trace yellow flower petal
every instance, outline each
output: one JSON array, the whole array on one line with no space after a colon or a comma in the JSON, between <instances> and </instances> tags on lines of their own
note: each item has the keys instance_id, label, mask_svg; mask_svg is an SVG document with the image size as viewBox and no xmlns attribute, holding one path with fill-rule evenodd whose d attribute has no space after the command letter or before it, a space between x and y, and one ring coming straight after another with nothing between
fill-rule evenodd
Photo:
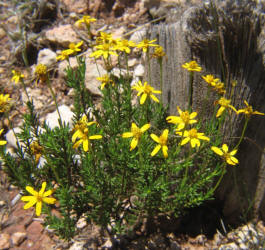
<instances>
[{"instance_id":1,"label":"yellow flower petal","mask_svg":"<svg viewBox=\"0 0 265 250\"><path fill-rule=\"evenodd\" d=\"M150 135L151 137L155 142L160 143L159 137L157 135L153 134Z\"/></svg>"},{"instance_id":2,"label":"yellow flower petal","mask_svg":"<svg viewBox=\"0 0 265 250\"><path fill-rule=\"evenodd\" d=\"M131 152L134 148L135 150L135 146L136 147L138 143L138 139L134 137L131 142L130 146L130 150Z\"/></svg>"},{"instance_id":3,"label":"yellow flower petal","mask_svg":"<svg viewBox=\"0 0 265 250\"><path fill-rule=\"evenodd\" d=\"M143 94L142 95L140 101L140 103L141 105L145 103L147 96L147 94L145 93Z\"/></svg>"},{"instance_id":4,"label":"yellow flower petal","mask_svg":"<svg viewBox=\"0 0 265 250\"><path fill-rule=\"evenodd\" d=\"M223 152L220 148L213 146L211 148L212 152L213 151L217 154L221 156L223 156L224 153Z\"/></svg>"},{"instance_id":5,"label":"yellow flower petal","mask_svg":"<svg viewBox=\"0 0 265 250\"><path fill-rule=\"evenodd\" d=\"M229 158L236 164L238 164L239 163L238 159L232 156Z\"/></svg>"},{"instance_id":6,"label":"yellow flower petal","mask_svg":"<svg viewBox=\"0 0 265 250\"><path fill-rule=\"evenodd\" d=\"M39 216L40 216L42 208L42 202L37 202L36 207L36 215Z\"/></svg>"},{"instance_id":7,"label":"yellow flower petal","mask_svg":"<svg viewBox=\"0 0 265 250\"><path fill-rule=\"evenodd\" d=\"M48 183L44 182L42 184L41 190L39 191L39 195L42 196L43 196L43 194L45 190L47 184Z\"/></svg>"},{"instance_id":8,"label":"yellow flower petal","mask_svg":"<svg viewBox=\"0 0 265 250\"><path fill-rule=\"evenodd\" d=\"M30 208L31 207L32 207L36 204L37 200L36 198L32 196L32 197L31 201L30 199L28 203L24 205L23 209L25 209L25 210Z\"/></svg>"},{"instance_id":9,"label":"yellow flower petal","mask_svg":"<svg viewBox=\"0 0 265 250\"><path fill-rule=\"evenodd\" d=\"M216 116L216 117L220 117L225 109L225 107L221 106L218 110Z\"/></svg>"},{"instance_id":10,"label":"yellow flower petal","mask_svg":"<svg viewBox=\"0 0 265 250\"><path fill-rule=\"evenodd\" d=\"M191 140L189 139L191 138L187 137L182 140L180 146L181 144L181 146L186 144Z\"/></svg>"},{"instance_id":11,"label":"yellow flower petal","mask_svg":"<svg viewBox=\"0 0 265 250\"><path fill-rule=\"evenodd\" d=\"M93 135L88 137L90 138L88 139L94 140L98 139L102 139L102 135Z\"/></svg>"},{"instance_id":12,"label":"yellow flower petal","mask_svg":"<svg viewBox=\"0 0 265 250\"><path fill-rule=\"evenodd\" d=\"M82 145L82 140L78 140L73 146L74 149L80 146L81 143Z\"/></svg>"},{"instance_id":13,"label":"yellow flower petal","mask_svg":"<svg viewBox=\"0 0 265 250\"><path fill-rule=\"evenodd\" d=\"M161 148L161 146L162 145L158 144L151 153L151 156L155 156Z\"/></svg>"},{"instance_id":14,"label":"yellow flower petal","mask_svg":"<svg viewBox=\"0 0 265 250\"><path fill-rule=\"evenodd\" d=\"M228 152L228 148L227 144L223 144L222 147L223 152L227 153Z\"/></svg>"},{"instance_id":15,"label":"yellow flower petal","mask_svg":"<svg viewBox=\"0 0 265 250\"><path fill-rule=\"evenodd\" d=\"M192 148L197 147L195 146L199 147L200 145L200 141L198 139L194 138L192 139L191 140L191 144Z\"/></svg>"},{"instance_id":16,"label":"yellow flower petal","mask_svg":"<svg viewBox=\"0 0 265 250\"><path fill-rule=\"evenodd\" d=\"M41 200L44 200L42 201L48 204L55 204L56 200L55 198L49 197L45 197Z\"/></svg>"},{"instance_id":17,"label":"yellow flower petal","mask_svg":"<svg viewBox=\"0 0 265 250\"><path fill-rule=\"evenodd\" d=\"M85 140L83 140L83 149L86 153L88 151L89 147L89 143L87 139Z\"/></svg>"},{"instance_id":18,"label":"yellow flower petal","mask_svg":"<svg viewBox=\"0 0 265 250\"><path fill-rule=\"evenodd\" d=\"M133 133L131 132L126 132L122 134L122 137L125 138L133 137Z\"/></svg>"},{"instance_id":19,"label":"yellow flower petal","mask_svg":"<svg viewBox=\"0 0 265 250\"><path fill-rule=\"evenodd\" d=\"M230 154L232 156L234 156L237 152L236 148L235 150L231 151Z\"/></svg>"},{"instance_id":20,"label":"yellow flower petal","mask_svg":"<svg viewBox=\"0 0 265 250\"><path fill-rule=\"evenodd\" d=\"M33 187L27 186L26 185L26 190L31 194L34 196L37 196L38 194L39 193L32 188Z\"/></svg>"},{"instance_id":21,"label":"yellow flower petal","mask_svg":"<svg viewBox=\"0 0 265 250\"><path fill-rule=\"evenodd\" d=\"M143 133L149 129L151 125L150 124L146 124L143 126L141 126L143 127L139 130Z\"/></svg>"},{"instance_id":22,"label":"yellow flower petal","mask_svg":"<svg viewBox=\"0 0 265 250\"><path fill-rule=\"evenodd\" d=\"M167 150L168 152L168 147L167 146L163 146L162 149L163 154L165 158L168 158L168 153Z\"/></svg>"}]
</instances>

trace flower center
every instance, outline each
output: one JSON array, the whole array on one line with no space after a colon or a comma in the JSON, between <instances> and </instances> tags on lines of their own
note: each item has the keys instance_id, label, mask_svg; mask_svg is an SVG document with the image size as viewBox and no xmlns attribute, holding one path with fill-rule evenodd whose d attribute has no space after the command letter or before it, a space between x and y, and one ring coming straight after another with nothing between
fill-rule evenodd
<instances>
[{"instance_id":1,"label":"flower center","mask_svg":"<svg viewBox=\"0 0 265 250\"><path fill-rule=\"evenodd\" d=\"M189 117L189 112L187 111L183 112L182 112L180 116L183 121L186 125L189 124L190 116Z\"/></svg>"},{"instance_id":2,"label":"flower center","mask_svg":"<svg viewBox=\"0 0 265 250\"><path fill-rule=\"evenodd\" d=\"M192 138L197 138L197 130L193 128L193 130L192 128L189 132L189 137Z\"/></svg>"},{"instance_id":3,"label":"flower center","mask_svg":"<svg viewBox=\"0 0 265 250\"><path fill-rule=\"evenodd\" d=\"M44 198L42 196L38 194L36 198L37 200L37 202L42 202L42 198Z\"/></svg>"},{"instance_id":4,"label":"flower center","mask_svg":"<svg viewBox=\"0 0 265 250\"><path fill-rule=\"evenodd\" d=\"M230 100L224 99L226 98L222 98L219 100L219 104L222 106L226 107L230 104Z\"/></svg>"},{"instance_id":5,"label":"flower center","mask_svg":"<svg viewBox=\"0 0 265 250\"><path fill-rule=\"evenodd\" d=\"M190 68L194 69L197 68L197 63L194 61L190 62L190 66L189 64Z\"/></svg>"},{"instance_id":6,"label":"flower center","mask_svg":"<svg viewBox=\"0 0 265 250\"><path fill-rule=\"evenodd\" d=\"M165 145L167 144L167 138L162 136L160 138L160 145L164 146Z\"/></svg>"},{"instance_id":7,"label":"flower center","mask_svg":"<svg viewBox=\"0 0 265 250\"><path fill-rule=\"evenodd\" d=\"M148 96L149 95L153 92L153 88L149 85L146 85L144 88L144 94L145 92Z\"/></svg>"},{"instance_id":8,"label":"flower center","mask_svg":"<svg viewBox=\"0 0 265 250\"><path fill-rule=\"evenodd\" d=\"M134 136L134 137L139 139L140 138L142 134L141 130L137 127L138 128L134 128L133 127L132 132Z\"/></svg>"}]
</instances>

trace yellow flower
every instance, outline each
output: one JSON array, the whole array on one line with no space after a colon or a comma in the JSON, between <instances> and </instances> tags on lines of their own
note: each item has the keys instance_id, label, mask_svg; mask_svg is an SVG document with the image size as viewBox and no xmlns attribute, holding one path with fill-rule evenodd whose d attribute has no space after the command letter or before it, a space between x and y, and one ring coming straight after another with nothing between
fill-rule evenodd
<instances>
[{"instance_id":1,"label":"yellow flower","mask_svg":"<svg viewBox=\"0 0 265 250\"><path fill-rule=\"evenodd\" d=\"M154 53L152 55L153 58L157 58L160 59L166 55L166 54L163 49L163 47L159 45L160 46L156 47Z\"/></svg>"},{"instance_id":2,"label":"yellow flower","mask_svg":"<svg viewBox=\"0 0 265 250\"><path fill-rule=\"evenodd\" d=\"M207 82L209 86L211 86L215 85L215 83L220 81L220 79L218 78L214 78L214 76L212 75L205 75L207 76L202 76L203 79Z\"/></svg>"},{"instance_id":3,"label":"yellow flower","mask_svg":"<svg viewBox=\"0 0 265 250\"><path fill-rule=\"evenodd\" d=\"M191 62L183 64L182 67L188 70L189 71L195 71L200 72L202 69L197 63L196 61L191 61Z\"/></svg>"},{"instance_id":4,"label":"yellow flower","mask_svg":"<svg viewBox=\"0 0 265 250\"><path fill-rule=\"evenodd\" d=\"M221 107L218 110L216 116L216 117L220 117L226 108L230 108L234 110L236 112L238 111L231 105L230 104L231 100L226 99L223 97L222 97L217 101L217 105L218 103Z\"/></svg>"},{"instance_id":5,"label":"yellow flower","mask_svg":"<svg viewBox=\"0 0 265 250\"><path fill-rule=\"evenodd\" d=\"M212 146L211 149L213 151L224 159L227 163L231 165L235 165L238 164L238 158L237 160L234 156L237 152L237 150L234 150L229 153L228 151L228 147L227 144L223 144L222 147L222 149L218 148L219 147Z\"/></svg>"},{"instance_id":6,"label":"yellow flower","mask_svg":"<svg viewBox=\"0 0 265 250\"><path fill-rule=\"evenodd\" d=\"M129 41L125 39L121 39L123 40L118 40L117 44L116 49L127 53L128 55L131 51L131 48L135 47L136 45L133 41Z\"/></svg>"},{"instance_id":7,"label":"yellow flower","mask_svg":"<svg viewBox=\"0 0 265 250\"><path fill-rule=\"evenodd\" d=\"M169 130L167 129L165 129L162 133L160 137L154 134L151 134L151 138L158 144L153 150L151 153L151 156L155 156L159 151L162 148L163 155L166 159L168 156L168 150L167 143Z\"/></svg>"},{"instance_id":8,"label":"yellow flower","mask_svg":"<svg viewBox=\"0 0 265 250\"><path fill-rule=\"evenodd\" d=\"M113 40L112 36L113 35L105 32L100 32L100 34L98 37L97 35L96 42L98 44L112 43L110 42Z\"/></svg>"},{"instance_id":9,"label":"yellow flower","mask_svg":"<svg viewBox=\"0 0 265 250\"><path fill-rule=\"evenodd\" d=\"M69 46L68 52L71 56L71 54L75 54L80 51L81 51L80 47L83 45L83 41L80 41L80 42L76 44L74 43L70 43Z\"/></svg>"},{"instance_id":10,"label":"yellow flower","mask_svg":"<svg viewBox=\"0 0 265 250\"><path fill-rule=\"evenodd\" d=\"M122 134L122 137L125 138L133 137L130 147L130 151L134 149L135 149L136 145L137 146L140 139L143 133L149 129L150 128L150 124L146 124L140 128L139 129L135 123L132 123L131 128L131 132L126 132Z\"/></svg>"},{"instance_id":11,"label":"yellow flower","mask_svg":"<svg viewBox=\"0 0 265 250\"><path fill-rule=\"evenodd\" d=\"M79 20L75 22L75 24L78 28L79 27L84 23L86 26L90 26L90 22L91 23L96 21L96 19L89 16L90 15L86 15L84 16Z\"/></svg>"},{"instance_id":12,"label":"yellow flower","mask_svg":"<svg viewBox=\"0 0 265 250\"><path fill-rule=\"evenodd\" d=\"M24 78L24 74L22 74L22 73L18 71L12 70L13 78L12 76L12 81L13 81L17 84L20 80Z\"/></svg>"},{"instance_id":13,"label":"yellow flower","mask_svg":"<svg viewBox=\"0 0 265 250\"><path fill-rule=\"evenodd\" d=\"M102 136L100 135L89 135L89 129L88 127L96 123L95 121L89 122L87 121L87 117L84 115L80 121L75 125L74 130L75 131L72 137L72 142L76 144L73 145L73 148L76 148L83 144L83 149L86 153L88 151L91 145L90 144L90 140L102 139ZM77 140L78 139L80 140Z\"/></svg>"},{"instance_id":14,"label":"yellow flower","mask_svg":"<svg viewBox=\"0 0 265 250\"><path fill-rule=\"evenodd\" d=\"M0 140L0 146L2 146L6 144L8 142L4 140ZM4 129L1 129L0 132L0 137L2 133L3 133Z\"/></svg>"},{"instance_id":15,"label":"yellow flower","mask_svg":"<svg viewBox=\"0 0 265 250\"><path fill-rule=\"evenodd\" d=\"M224 83L223 83L219 81L220 82L213 82L212 84L213 90L217 92L221 95L225 94L226 92L224 88Z\"/></svg>"},{"instance_id":16,"label":"yellow flower","mask_svg":"<svg viewBox=\"0 0 265 250\"><path fill-rule=\"evenodd\" d=\"M37 141L33 141L30 145L30 149L32 153L35 157L35 161L37 165L39 162L39 160L42 155L43 151L43 147L39 145Z\"/></svg>"},{"instance_id":17,"label":"yellow flower","mask_svg":"<svg viewBox=\"0 0 265 250\"><path fill-rule=\"evenodd\" d=\"M181 146L187 144L189 141L190 143L192 148L196 147L200 147L200 140L210 141L210 139L203 134L205 133L199 133L198 134L197 129L193 128L194 129L188 130L190 131L186 130L183 132L176 132L176 134L181 135L179 136L185 137L180 143Z\"/></svg>"},{"instance_id":18,"label":"yellow flower","mask_svg":"<svg viewBox=\"0 0 265 250\"><path fill-rule=\"evenodd\" d=\"M239 109L237 112L238 114L240 113L244 113L249 119L251 115L265 115L265 114L257 111L253 111L253 110L252 106L248 104L246 100L244 100L244 102L246 106L247 107L243 109Z\"/></svg>"},{"instance_id":19,"label":"yellow flower","mask_svg":"<svg viewBox=\"0 0 265 250\"><path fill-rule=\"evenodd\" d=\"M27 209L34 206L36 203L36 215L39 216L40 216L42 208L42 203L53 204L56 202L56 199L51 197L47 197L49 196L55 191L53 190L49 190L45 192L46 184L46 182L43 182L42 185L41 189L39 192L35 191L32 187L28 186L26 186L26 190L33 196L23 196L22 195L21 200L29 203L25 204L23 208L26 209Z\"/></svg>"},{"instance_id":20,"label":"yellow flower","mask_svg":"<svg viewBox=\"0 0 265 250\"><path fill-rule=\"evenodd\" d=\"M188 111L183 112L177 105L177 109L180 116L168 116L166 119L168 123L178 124L177 130L182 130L182 129L187 127L189 124L193 124L197 122L198 121L193 119L197 116L197 114L196 112L192 112L190 115Z\"/></svg>"},{"instance_id":21,"label":"yellow flower","mask_svg":"<svg viewBox=\"0 0 265 250\"><path fill-rule=\"evenodd\" d=\"M70 53L71 54L69 50L67 49L68 50L64 50L60 52L60 53L56 58L57 61L62 61L69 58Z\"/></svg>"},{"instance_id":22,"label":"yellow flower","mask_svg":"<svg viewBox=\"0 0 265 250\"><path fill-rule=\"evenodd\" d=\"M156 96L152 95L155 94L159 94L162 92L157 90L156 90L148 84L147 85L147 81L146 83L145 81L143 86L141 81L139 81L136 85L131 88L134 89L139 92L138 93L137 96L138 96L142 95L140 100L140 104L144 104L144 101L145 103L147 97L151 97L155 102L159 102L159 101Z\"/></svg>"},{"instance_id":23,"label":"yellow flower","mask_svg":"<svg viewBox=\"0 0 265 250\"><path fill-rule=\"evenodd\" d=\"M40 83L45 83L48 78L48 73L47 66L43 64L38 64L35 69L35 73L37 76L37 81L39 80L42 82Z\"/></svg>"},{"instance_id":24,"label":"yellow flower","mask_svg":"<svg viewBox=\"0 0 265 250\"><path fill-rule=\"evenodd\" d=\"M96 79L102 83L101 86L101 90L103 90L106 84L112 84L113 87L114 85L115 84L113 80L111 79L110 78L108 74L106 74L101 77L97 77Z\"/></svg>"},{"instance_id":25,"label":"yellow flower","mask_svg":"<svg viewBox=\"0 0 265 250\"><path fill-rule=\"evenodd\" d=\"M151 40L151 41L147 39L143 39L140 43L136 45L136 47L142 49L145 54L149 48L150 47L156 47L160 45L154 44L152 43L156 42L157 39Z\"/></svg>"},{"instance_id":26,"label":"yellow flower","mask_svg":"<svg viewBox=\"0 0 265 250\"><path fill-rule=\"evenodd\" d=\"M111 44L106 43L99 45L95 46L95 47L97 50L90 54L90 57L93 57L98 58L102 56L103 56L104 59L106 59L111 55L118 56L118 54L114 51L115 49Z\"/></svg>"},{"instance_id":27,"label":"yellow flower","mask_svg":"<svg viewBox=\"0 0 265 250\"><path fill-rule=\"evenodd\" d=\"M9 98L9 94L3 95L5 94L0 94L0 113L8 111L11 105L11 98Z\"/></svg>"}]
</instances>

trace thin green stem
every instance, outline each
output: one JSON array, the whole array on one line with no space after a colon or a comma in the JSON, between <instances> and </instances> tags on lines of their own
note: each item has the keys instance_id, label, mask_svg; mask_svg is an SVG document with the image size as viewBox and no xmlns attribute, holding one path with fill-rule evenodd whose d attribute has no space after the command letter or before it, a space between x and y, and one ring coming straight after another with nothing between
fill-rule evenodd
<instances>
[{"instance_id":1,"label":"thin green stem","mask_svg":"<svg viewBox=\"0 0 265 250\"><path fill-rule=\"evenodd\" d=\"M213 194L214 192L218 187L219 186L222 179L226 171L226 163L224 163L224 164L221 175L215 186L211 191Z\"/></svg>"},{"instance_id":2,"label":"thin green stem","mask_svg":"<svg viewBox=\"0 0 265 250\"><path fill-rule=\"evenodd\" d=\"M249 117L246 117L246 118L242 132L241 136L238 143L237 144L235 148L237 149L241 143L244 137L246 130L249 120Z\"/></svg>"},{"instance_id":3,"label":"thin green stem","mask_svg":"<svg viewBox=\"0 0 265 250\"><path fill-rule=\"evenodd\" d=\"M61 116L59 111L58 104L56 99L55 94L51 86L50 80L48 76L47 85L48 83L48 87L52 95L52 97L55 103L57 112L59 117L59 124L62 129L63 126Z\"/></svg>"},{"instance_id":4,"label":"thin green stem","mask_svg":"<svg viewBox=\"0 0 265 250\"><path fill-rule=\"evenodd\" d=\"M23 79L20 80L20 81L22 85L28 100L30 103L30 98L28 92L27 92L25 83Z\"/></svg>"}]
</instances>

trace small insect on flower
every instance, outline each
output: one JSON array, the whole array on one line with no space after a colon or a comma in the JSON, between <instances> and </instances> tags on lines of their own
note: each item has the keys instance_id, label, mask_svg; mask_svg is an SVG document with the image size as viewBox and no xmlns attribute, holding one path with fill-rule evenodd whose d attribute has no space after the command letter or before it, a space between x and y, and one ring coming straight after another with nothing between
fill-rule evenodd
<instances>
[{"instance_id":1,"label":"small insect on flower","mask_svg":"<svg viewBox=\"0 0 265 250\"><path fill-rule=\"evenodd\" d=\"M246 100L244 100L244 102L246 106L247 107L243 109L239 109L237 112L238 114L243 113L245 114L247 118L249 118L253 115L265 115L265 114L257 111L253 111L253 109L251 105L250 106Z\"/></svg>"},{"instance_id":2,"label":"small insect on flower","mask_svg":"<svg viewBox=\"0 0 265 250\"><path fill-rule=\"evenodd\" d=\"M8 141L3 140L0 140L0 146L2 146L8 143L6 142ZM4 130L5 129L1 129L0 132L0 136L1 136Z\"/></svg>"},{"instance_id":3,"label":"small insect on flower","mask_svg":"<svg viewBox=\"0 0 265 250\"><path fill-rule=\"evenodd\" d=\"M190 142L192 148L199 147L200 147L200 140L210 141L210 138L207 137L203 134L205 133L198 133L197 129L193 128L190 130L185 130L184 132L180 132L176 131L176 134L182 136L180 137L185 137L180 143L181 147L189 142Z\"/></svg>"},{"instance_id":4,"label":"small insect on flower","mask_svg":"<svg viewBox=\"0 0 265 250\"><path fill-rule=\"evenodd\" d=\"M220 117L224 111L225 109L230 108L236 112L237 114L237 110L231 105L230 104L231 100L229 100L223 97L222 97L217 101L217 105L218 103L221 107L218 110L216 116L216 117Z\"/></svg>"},{"instance_id":5,"label":"small insect on flower","mask_svg":"<svg viewBox=\"0 0 265 250\"><path fill-rule=\"evenodd\" d=\"M24 78L24 74L22 74L22 73L18 71L12 70L13 77L12 78L12 82L13 80L16 84Z\"/></svg>"},{"instance_id":6,"label":"small insect on flower","mask_svg":"<svg viewBox=\"0 0 265 250\"><path fill-rule=\"evenodd\" d=\"M189 111L187 111L183 112L177 105L177 109L180 116L168 116L166 119L168 123L178 124L177 130L181 130L185 128L190 124L193 124L197 122L198 121L193 119L197 116L197 114L196 112L192 112L190 115Z\"/></svg>"},{"instance_id":7,"label":"small insect on flower","mask_svg":"<svg viewBox=\"0 0 265 250\"><path fill-rule=\"evenodd\" d=\"M39 216L40 216L42 208L42 203L53 204L56 202L56 199L48 196L53 195L51 194L55 191L53 190L49 190L45 192L46 184L47 186L46 182L43 182L42 185L41 190L38 192L33 189L33 187L27 186L26 185L26 190L33 196L23 196L22 195L21 200L28 203L24 205L23 209L28 209L36 204L36 215Z\"/></svg>"},{"instance_id":8,"label":"small insect on flower","mask_svg":"<svg viewBox=\"0 0 265 250\"><path fill-rule=\"evenodd\" d=\"M139 92L138 93L137 96L143 95L141 96L140 103L141 105L145 103L147 97L152 98L155 102L159 102L158 98L152 94L159 94L162 92L158 90L156 90L148 84L147 85L147 81L146 83L145 81L143 86L141 81L139 81L136 85L131 88Z\"/></svg>"},{"instance_id":9,"label":"small insect on flower","mask_svg":"<svg viewBox=\"0 0 265 250\"><path fill-rule=\"evenodd\" d=\"M194 71L200 72L202 69L197 63L196 61L191 61L189 62L184 64L181 66L189 71L193 72Z\"/></svg>"},{"instance_id":10,"label":"small insect on flower","mask_svg":"<svg viewBox=\"0 0 265 250\"><path fill-rule=\"evenodd\" d=\"M10 109L11 105L11 100L12 100L9 96L9 94L3 95L5 94L0 94L0 113L6 112Z\"/></svg>"},{"instance_id":11,"label":"small insect on flower","mask_svg":"<svg viewBox=\"0 0 265 250\"><path fill-rule=\"evenodd\" d=\"M159 137L157 135L153 134L151 134L151 138L158 144L153 150L151 153L151 156L155 156L159 151L162 147L162 150L164 158L168 158L168 149L167 145L169 129L165 129Z\"/></svg>"},{"instance_id":12,"label":"small insect on flower","mask_svg":"<svg viewBox=\"0 0 265 250\"><path fill-rule=\"evenodd\" d=\"M211 150L223 158L225 162L229 164L230 165L234 165L238 164L238 158L237 160L234 156L237 152L237 150L235 149L230 152L229 154L228 149L228 148L227 144L223 144L222 147L223 148L219 148L214 146L211 147Z\"/></svg>"},{"instance_id":13,"label":"small insect on flower","mask_svg":"<svg viewBox=\"0 0 265 250\"><path fill-rule=\"evenodd\" d=\"M122 137L125 138L133 137L130 147L130 151L134 149L135 149L138 144L143 133L146 131L150 128L150 124L146 124L140 128L134 123L132 123L131 128L131 132L126 132L122 134Z\"/></svg>"}]
</instances>

